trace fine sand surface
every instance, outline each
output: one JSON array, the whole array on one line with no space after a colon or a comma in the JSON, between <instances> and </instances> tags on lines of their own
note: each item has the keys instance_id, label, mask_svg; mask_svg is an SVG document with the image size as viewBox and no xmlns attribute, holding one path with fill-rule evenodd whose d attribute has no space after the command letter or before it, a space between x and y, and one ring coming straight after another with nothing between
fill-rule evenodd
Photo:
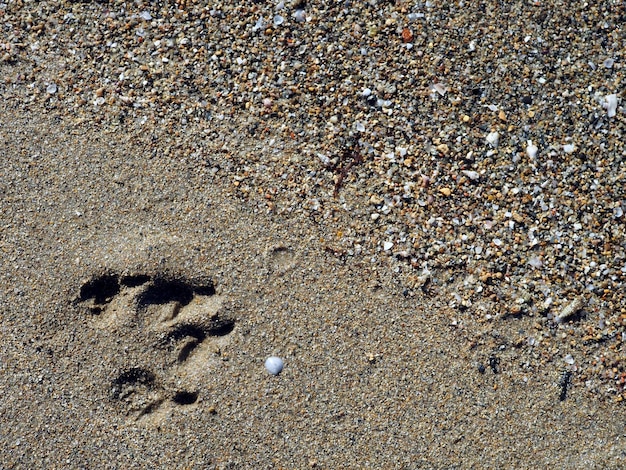
<instances>
[{"instance_id":1,"label":"fine sand surface","mask_svg":"<svg viewBox=\"0 0 626 470\"><path fill-rule=\"evenodd\" d=\"M28 57L39 50L20 43L1 64L0 149L0 468L624 468L626 464L626 414L623 397L623 280L616 275L596 290L583 291L587 277L568 284L548 267L541 283L570 299L573 291L584 297L574 313L557 318L571 302L562 299L558 310L550 312L539 289L529 288L516 268L484 280L472 259L454 265L461 255L437 248L444 261L421 249L434 243L429 237L447 237L424 214L441 215L463 205L462 196L443 199L446 187L465 184L445 177L445 171L460 172L439 154L444 183L428 206L402 207L394 197L393 176L409 170L385 167L384 148L371 143L370 161L362 161L356 150L336 153L345 130L308 140L307 125L289 113L264 118L231 100L238 112L225 119L182 123L180 101L130 109L123 121L114 102L75 103L39 75L73 76L81 88L98 69L90 62L74 71L51 51L49 65ZM26 2L2 7L6 24L27 13L35 16L20 41L35 37L42 46L61 22L36 30L36 5ZM620 106L605 138L613 144L601 184L620 174L624 113ZM62 19L70 9L76 17L101 18L107 2L62 2L49 16ZM405 208L421 227L409 254L395 248L402 244ZM603 256L612 261L623 254L623 220L617 215L615 238L605 240ZM412 150L411 159L431 162L431 145L441 145L434 133ZM273 354L284 359L285 369L275 377L266 372L263 361ZM379 8L386 14L428 10L407 2ZM476 154L484 155L489 126L477 130ZM512 247L499 253L493 252L514 266L520 258ZM488 163L498 169L511 159L502 149ZM577 229L582 241L594 237L593 221ZM275 4L254 11L251 29L260 14L271 20ZM128 2L138 12L156 10L152 2ZM523 135L510 121L498 128L502 134ZM123 42L125 33L113 31L112 37L89 40ZM191 10L211 2L177 2ZM553 265L549 246L540 253L546 264ZM337 164L325 162L326 155L343 155ZM35 82L38 95L29 98L29 81ZM457 108L454 102L440 102L440 110ZM411 40L400 26L399 44ZM553 173L561 179L560 153ZM186 16L177 16L169 24L185 24ZM462 290L480 284L470 298ZM59 39L76 33L58 29ZM178 124L167 119L168 105ZM108 2L120 11L125 2ZM488 237L476 228L477 240ZM453 122L464 126L460 113ZM315 18L317 5L307 7Z\"/></svg>"}]
</instances>

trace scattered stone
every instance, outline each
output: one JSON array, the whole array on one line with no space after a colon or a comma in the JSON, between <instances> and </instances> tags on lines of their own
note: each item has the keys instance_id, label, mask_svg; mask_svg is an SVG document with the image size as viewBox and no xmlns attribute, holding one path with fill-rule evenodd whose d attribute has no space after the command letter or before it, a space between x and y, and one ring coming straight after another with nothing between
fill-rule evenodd
<instances>
[{"instance_id":1,"label":"scattered stone","mask_svg":"<svg viewBox=\"0 0 626 470\"><path fill-rule=\"evenodd\" d=\"M603 106L607 111L607 114L610 119L616 115L617 103L617 95L615 94L611 94L606 96L605 95Z\"/></svg>"},{"instance_id":2,"label":"scattered stone","mask_svg":"<svg viewBox=\"0 0 626 470\"><path fill-rule=\"evenodd\" d=\"M279 375L283 369L284 364L281 358L275 356L271 356L266 359L265 363L265 367L268 372L273 375Z\"/></svg>"},{"instance_id":3,"label":"scattered stone","mask_svg":"<svg viewBox=\"0 0 626 470\"><path fill-rule=\"evenodd\" d=\"M499 141L499 133L497 132L492 132L487 135L486 140L491 146L495 148L498 147Z\"/></svg>"},{"instance_id":4,"label":"scattered stone","mask_svg":"<svg viewBox=\"0 0 626 470\"><path fill-rule=\"evenodd\" d=\"M528 155L532 160L536 157L538 150L537 146L533 144L532 140L528 140L526 150Z\"/></svg>"}]
</instances>

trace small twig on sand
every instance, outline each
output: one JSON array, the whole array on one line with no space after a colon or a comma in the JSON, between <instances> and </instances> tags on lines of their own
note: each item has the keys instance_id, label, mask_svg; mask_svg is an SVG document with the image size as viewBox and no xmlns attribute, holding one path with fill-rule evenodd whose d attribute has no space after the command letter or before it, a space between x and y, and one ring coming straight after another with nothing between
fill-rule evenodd
<instances>
[{"instance_id":1,"label":"small twig on sand","mask_svg":"<svg viewBox=\"0 0 626 470\"><path fill-rule=\"evenodd\" d=\"M334 187L333 196L336 198L345 178L353 167L363 162L363 157L358 148L358 144L353 144L353 145L345 149L344 150L341 157L333 169L333 170L337 175Z\"/></svg>"}]
</instances>

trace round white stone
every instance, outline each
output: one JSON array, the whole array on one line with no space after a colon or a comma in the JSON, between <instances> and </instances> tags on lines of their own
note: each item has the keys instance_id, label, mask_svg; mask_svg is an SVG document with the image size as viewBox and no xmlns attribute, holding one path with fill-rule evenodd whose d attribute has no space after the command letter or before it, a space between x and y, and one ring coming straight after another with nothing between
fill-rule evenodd
<instances>
[{"instance_id":1,"label":"round white stone","mask_svg":"<svg viewBox=\"0 0 626 470\"><path fill-rule=\"evenodd\" d=\"M265 362L265 367L270 374L274 375L278 375L282 371L284 364L282 359L278 357L273 356L267 358Z\"/></svg>"}]
</instances>

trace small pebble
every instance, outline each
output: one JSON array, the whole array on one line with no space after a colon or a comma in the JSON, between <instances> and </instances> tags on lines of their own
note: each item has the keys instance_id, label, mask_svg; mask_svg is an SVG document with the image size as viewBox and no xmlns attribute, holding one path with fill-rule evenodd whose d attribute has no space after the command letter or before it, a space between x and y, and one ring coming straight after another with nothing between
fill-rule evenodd
<instances>
[{"instance_id":1,"label":"small pebble","mask_svg":"<svg viewBox=\"0 0 626 470\"><path fill-rule=\"evenodd\" d=\"M435 83L431 85L431 89L434 91L435 91L440 94L438 95L444 96L446 93L447 92L447 88L443 84L439 83Z\"/></svg>"},{"instance_id":2,"label":"small pebble","mask_svg":"<svg viewBox=\"0 0 626 470\"><path fill-rule=\"evenodd\" d=\"M605 96L604 108L607 110L608 117L613 117L616 115L617 103L617 95L615 94L612 94Z\"/></svg>"},{"instance_id":3,"label":"small pebble","mask_svg":"<svg viewBox=\"0 0 626 470\"><path fill-rule=\"evenodd\" d=\"M275 356L271 356L266 359L265 363L265 367L270 374L274 375L278 375L283 369L284 364L282 359Z\"/></svg>"},{"instance_id":4,"label":"small pebble","mask_svg":"<svg viewBox=\"0 0 626 470\"><path fill-rule=\"evenodd\" d=\"M474 171L467 170L463 170L462 173L470 179L470 180L475 181L479 179L480 175L478 172Z\"/></svg>"},{"instance_id":5,"label":"small pebble","mask_svg":"<svg viewBox=\"0 0 626 470\"><path fill-rule=\"evenodd\" d=\"M301 10L296 10L294 14L293 15L296 21L299 22L303 22L306 20L306 16L305 11L300 9Z\"/></svg>"},{"instance_id":6,"label":"small pebble","mask_svg":"<svg viewBox=\"0 0 626 470\"><path fill-rule=\"evenodd\" d=\"M538 150L537 146L533 144L534 143L530 140L527 141L527 146L526 150L528 155L532 160L536 157Z\"/></svg>"},{"instance_id":7,"label":"small pebble","mask_svg":"<svg viewBox=\"0 0 626 470\"><path fill-rule=\"evenodd\" d=\"M497 132L492 132L487 135L486 139L489 144L494 148L498 146L499 140L499 133Z\"/></svg>"}]
</instances>

